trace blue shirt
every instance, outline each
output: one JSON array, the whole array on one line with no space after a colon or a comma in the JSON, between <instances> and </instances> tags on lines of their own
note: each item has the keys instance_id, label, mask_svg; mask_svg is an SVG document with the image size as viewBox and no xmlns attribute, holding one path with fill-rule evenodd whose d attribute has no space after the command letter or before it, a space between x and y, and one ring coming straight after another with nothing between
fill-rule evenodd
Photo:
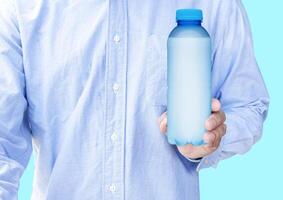
<instances>
[{"instance_id":1,"label":"blue shirt","mask_svg":"<svg viewBox=\"0 0 283 200\"><path fill-rule=\"evenodd\" d=\"M267 113L269 97L254 56L252 40L246 13L240 0L221 1L191 0L165 0L159 1L115 0L0 0L0 200L16 200L19 180L29 160L32 150L35 154L35 171L32 196L32 200L78 200L98 199L135 200L199 200L199 180L198 171L203 168L214 166L221 160L236 154L246 152L261 136L263 122ZM204 13L204 26L208 31L212 39L213 50L212 85L212 96L219 99L227 116L227 132L218 149L212 154L204 158L198 163L188 160L178 152L176 146L169 144L165 136L159 132L158 118L166 109L166 41L169 33L175 25L175 9L190 7L201 8Z\"/></svg>"}]
</instances>

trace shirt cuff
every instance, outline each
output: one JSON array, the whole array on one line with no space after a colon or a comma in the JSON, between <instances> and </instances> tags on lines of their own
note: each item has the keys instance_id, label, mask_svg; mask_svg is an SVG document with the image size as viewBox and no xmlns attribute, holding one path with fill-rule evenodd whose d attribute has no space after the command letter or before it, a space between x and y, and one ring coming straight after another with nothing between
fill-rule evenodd
<instances>
[{"instance_id":1,"label":"shirt cuff","mask_svg":"<svg viewBox=\"0 0 283 200\"><path fill-rule=\"evenodd\" d=\"M221 154L223 146L223 137L219 145L219 146L214 152L209 155L206 156L202 158L197 166L196 171L198 171L198 172L202 169L211 167L216 168L217 166L217 165L221 159Z\"/></svg>"}]
</instances>

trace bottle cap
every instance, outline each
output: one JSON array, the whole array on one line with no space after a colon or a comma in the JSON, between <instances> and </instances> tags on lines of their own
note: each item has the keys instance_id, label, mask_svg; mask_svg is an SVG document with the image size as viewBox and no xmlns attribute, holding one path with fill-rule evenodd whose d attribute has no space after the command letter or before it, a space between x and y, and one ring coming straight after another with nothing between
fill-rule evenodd
<instances>
[{"instance_id":1,"label":"bottle cap","mask_svg":"<svg viewBox=\"0 0 283 200\"><path fill-rule=\"evenodd\" d=\"M191 21L202 21L203 19L203 15L202 10L198 9L178 9L176 12L176 21L180 20Z\"/></svg>"}]
</instances>

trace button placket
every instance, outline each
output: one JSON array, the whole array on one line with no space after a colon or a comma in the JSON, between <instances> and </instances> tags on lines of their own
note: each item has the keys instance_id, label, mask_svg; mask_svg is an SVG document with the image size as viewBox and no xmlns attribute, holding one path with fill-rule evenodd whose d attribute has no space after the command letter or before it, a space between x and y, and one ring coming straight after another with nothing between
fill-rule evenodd
<instances>
[{"instance_id":1,"label":"button placket","mask_svg":"<svg viewBox=\"0 0 283 200\"><path fill-rule=\"evenodd\" d=\"M104 155L104 178L103 176L105 190L103 196L104 200L113 198L115 195L115 199L124 199L124 141L126 98L126 94L125 87L126 89L127 59L127 14L126 1L122 0L120 1L109 1L109 30L107 48L107 57L108 55L106 68L106 97L105 128L104 142L105 146Z\"/></svg>"}]
</instances>

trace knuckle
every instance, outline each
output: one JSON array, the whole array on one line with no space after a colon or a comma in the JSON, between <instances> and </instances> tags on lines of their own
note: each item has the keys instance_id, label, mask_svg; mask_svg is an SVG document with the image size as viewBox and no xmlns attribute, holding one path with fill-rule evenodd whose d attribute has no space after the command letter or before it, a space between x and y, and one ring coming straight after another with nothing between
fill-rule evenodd
<instances>
[{"instance_id":1,"label":"knuckle","mask_svg":"<svg viewBox=\"0 0 283 200\"><path fill-rule=\"evenodd\" d=\"M220 121L220 122L224 122L225 120L225 115L223 111L220 111L219 115Z\"/></svg>"},{"instance_id":2,"label":"knuckle","mask_svg":"<svg viewBox=\"0 0 283 200\"><path fill-rule=\"evenodd\" d=\"M215 138L219 135L219 130L217 129L213 130L212 129L211 134L212 134L216 137Z\"/></svg>"},{"instance_id":3,"label":"knuckle","mask_svg":"<svg viewBox=\"0 0 283 200\"><path fill-rule=\"evenodd\" d=\"M220 112L216 114L215 118L217 122L217 125L219 125L224 122L224 119L222 114L220 113L222 112Z\"/></svg>"},{"instance_id":4,"label":"knuckle","mask_svg":"<svg viewBox=\"0 0 283 200\"><path fill-rule=\"evenodd\" d=\"M213 144L214 144L213 146L217 145L216 144L220 139L222 134L221 135L221 131L218 127L218 129L212 132L215 136L215 139Z\"/></svg>"},{"instance_id":5,"label":"knuckle","mask_svg":"<svg viewBox=\"0 0 283 200\"><path fill-rule=\"evenodd\" d=\"M216 115L213 115L210 120L210 121L215 127L218 123L218 121Z\"/></svg>"}]
</instances>

